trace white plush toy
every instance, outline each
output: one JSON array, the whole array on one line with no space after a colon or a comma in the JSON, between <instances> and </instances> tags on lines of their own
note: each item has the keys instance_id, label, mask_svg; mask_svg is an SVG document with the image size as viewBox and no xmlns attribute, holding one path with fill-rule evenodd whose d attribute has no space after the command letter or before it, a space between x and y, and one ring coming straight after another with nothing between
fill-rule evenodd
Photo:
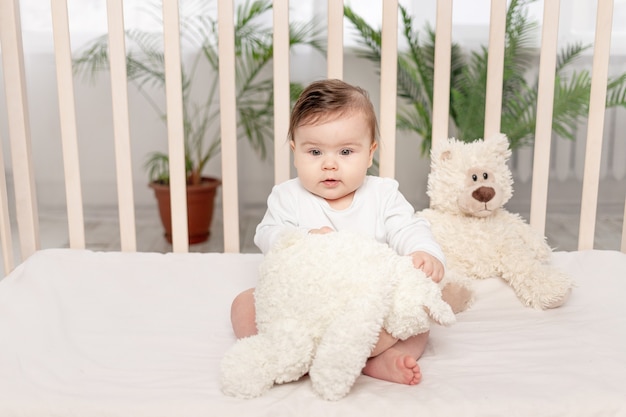
<instances>
[{"instance_id":1,"label":"white plush toy","mask_svg":"<svg viewBox=\"0 0 626 417\"><path fill-rule=\"evenodd\" d=\"M255 292L255 300L258 334L237 341L224 357L221 366L222 389L225 394L242 398L258 397L274 385L297 380L308 372L314 391L326 400L337 400L346 395L359 375L383 327L394 336L401 339L427 331L432 320L445 325L455 322L455 317L449 305L442 300L439 286L412 265L410 257L397 255L391 248L372 239L347 232L333 232L325 234L288 233L265 258L260 267L260 275Z\"/></svg>"},{"instance_id":2,"label":"white plush toy","mask_svg":"<svg viewBox=\"0 0 626 417\"><path fill-rule=\"evenodd\" d=\"M507 282L524 305L540 309L555 308L565 302L572 287L572 281L568 276L550 265L552 251L546 242L545 237L537 233L519 215L508 212L503 206L512 196L512 175L507 163L511 153L506 135L498 135L494 138L467 143L453 139L446 140L431 150L431 172L428 179L428 192L431 207L415 214L429 220L435 237L446 255L446 276L443 283L456 283L471 288L471 279L499 277ZM471 303L471 290L456 299L449 297L444 287L444 297L458 313Z\"/></svg>"}]
</instances>

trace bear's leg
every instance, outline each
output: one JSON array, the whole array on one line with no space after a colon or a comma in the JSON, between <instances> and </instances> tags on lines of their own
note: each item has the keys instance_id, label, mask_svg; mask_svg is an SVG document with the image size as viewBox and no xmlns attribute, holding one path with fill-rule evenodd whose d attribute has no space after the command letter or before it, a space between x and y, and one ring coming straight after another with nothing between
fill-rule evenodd
<instances>
[{"instance_id":1,"label":"bear's leg","mask_svg":"<svg viewBox=\"0 0 626 417\"><path fill-rule=\"evenodd\" d=\"M307 325L295 320L285 320L271 327L270 331L273 336L274 342L272 347L278 371L275 380L276 383L284 383L297 380L308 372L311 366L315 349L313 337L310 333Z\"/></svg>"},{"instance_id":2,"label":"bear's leg","mask_svg":"<svg viewBox=\"0 0 626 417\"><path fill-rule=\"evenodd\" d=\"M472 302L473 298L472 290L460 283L456 282L451 282L444 285L442 289L442 299L451 306L453 313L457 314L468 309Z\"/></svg>"},{"instance_id":3,"label":"bear's leg","mask_svg":"<svg viewBox=\"0 0 626 417\"><path fill-rule=\"evenodd\" d=\"M507 268L502 275L503 279L507 281L523 304L538 309L546 309L558 307L566 301L570 293L573 284L571 280L567 275L548 264L539 264L533 260L529 260L523 268L517 263L518 270L510 269Z\"/></svg>"},{"instance_id":4,"label":"bear's leg","mask_svg":"<svg viewBox=\"0 0 626 417\"><path fill-rule=\"evenodd\" d=\"M237 340L221 360L221 389L227 395L242 398L251 398L260 396L272 387L278 373L278 368L273 353L274 346L272 340L266 335L261 334Z\"/></svg>"},{"instance_id":5,"label":"bear's leg","mask_svg":"<svg viewBox=\"0 0 626 417\"><path fill-rule=\"evenodd\" d=\"M329 400L337 400L345 396L350 390L356 379L360 374L378 338L382 325L382 317L384 313L380 304L372 309L373 314L367 314L369 306L362 305L346 308L345 313L330 324L323 336L318 347L309 373L314 390L323 398Z\"/></svg>"},{"instance_id":6,"label":"bear's leg","mask_svg":"<svg viewBox=\"0 0 626 417\"><path fill-rule=\"evenodd\" d=\"M283 383L296 380L309 371L313 355L314 345L311 335L306 331L306 326L293 320L284 320L276 322L256 335L237 340L233 346L226 354L222 360L221 369L222 390L225 394L242 398L251 398L260 396L272 387L276 383Z\"/></svg>"}]
</instances>

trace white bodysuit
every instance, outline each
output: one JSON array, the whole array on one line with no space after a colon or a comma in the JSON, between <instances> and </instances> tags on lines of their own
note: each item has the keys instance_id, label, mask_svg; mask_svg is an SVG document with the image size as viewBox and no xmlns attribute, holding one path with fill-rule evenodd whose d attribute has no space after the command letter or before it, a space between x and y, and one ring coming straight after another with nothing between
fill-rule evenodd
<instances>
[{"instance_id":1,"label":"white bodysuit","mask_svg":"<svg viewBox=\"0 0 626 417\"><path fill-rule=\"evenodd\" d=\"M267 201L268 208L261 223L257 226L254 241L263 253L267 253L282 233L288 230L298 229L305 232L327 226L337 231L346 230L373 236L377 241L389 244L399 255L407 255L416 251L424 251L434 256L443 263L445 259L442 250L435 240L430 229L430 223L425 219L416 217L414 208L398 190L398 182L392 179L373 176L367 176L362 186L356 191L351 206L343 210L335 210L322 198L311 193L304 188L297 177L273 187Z\"/></svg>"}]
</instances>

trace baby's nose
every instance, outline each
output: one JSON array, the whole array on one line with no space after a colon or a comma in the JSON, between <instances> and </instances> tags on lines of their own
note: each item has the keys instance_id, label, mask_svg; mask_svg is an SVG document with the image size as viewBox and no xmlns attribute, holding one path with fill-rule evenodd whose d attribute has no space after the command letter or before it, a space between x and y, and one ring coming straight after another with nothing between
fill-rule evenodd
<instances>
[{"instance_id":1,"label":"baby's nose","mask_svg":"<svg viewBox=\"0 0 626 417\"><path fill-rule=\"evenodd\" d=\"M333 157L325 157L322 165L323 169L328 170L333 170L337 168L337 164L335 158Z\"/></svg>"}]
</instances>

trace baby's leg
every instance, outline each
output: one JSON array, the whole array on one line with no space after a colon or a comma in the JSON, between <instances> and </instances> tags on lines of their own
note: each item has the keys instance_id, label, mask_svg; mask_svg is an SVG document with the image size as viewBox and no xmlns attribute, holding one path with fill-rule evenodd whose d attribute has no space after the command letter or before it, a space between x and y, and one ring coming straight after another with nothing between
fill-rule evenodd
<instances>
[{"instance_id":1,"label":"baby's leg","mask_svg":"<svg viewBox=\"0 0 626 417\"><path fill-rule=\"evenodd\" d=\"M237 295L233 301L231 307L231 321L234 333L238 339L250 336L257 334L255 309L254 292L254 288L251 288Z\"/></svg>"},{"instance_id":2,"label":"baby's leg","mask_svg":"<svg viewBox=\"0 0 626 417\"><path fill-rule=\"evenodd\" d=\"M376 378L393 382L410 385L418 384L421 380L422 375L417 360L424 353L428 338L428 332L411 337L403 341L399 341L394 345L376 356L370 358L367 362L363 370L363 374Z\"/></svg>"},{"instance_id":3,"label":"baby's leg","mask_svg":"<svg viewBox=\"0 0 626 417\"><path fill-rule=\"evenodd\" d=\"M398 339L390 335L386 330L382 329L379 334L378 340L371 353L370 354L370 358L377 356L385 351L397 343Z\"/></svg>"}]
</instances>

